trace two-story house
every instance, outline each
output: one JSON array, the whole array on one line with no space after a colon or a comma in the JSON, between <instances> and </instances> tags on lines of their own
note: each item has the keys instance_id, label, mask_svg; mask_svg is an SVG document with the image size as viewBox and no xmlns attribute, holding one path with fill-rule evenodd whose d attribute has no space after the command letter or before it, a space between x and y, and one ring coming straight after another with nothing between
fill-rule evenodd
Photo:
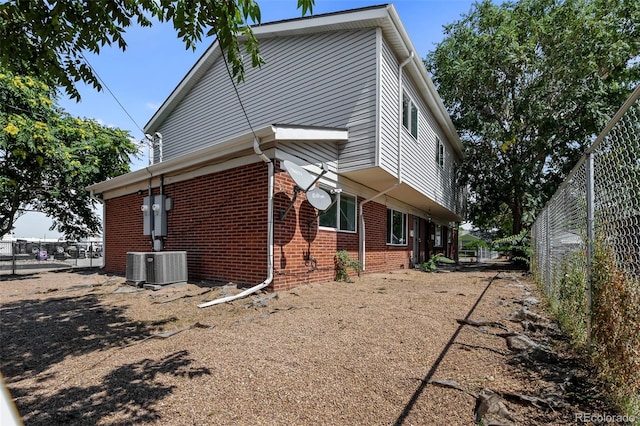
<instances>
[{"instance_id":1,"label":"two-story house","mask_svg":"<svg viewBox=\"0 0 640 426\"><path fill-rule=\"evenodd\" d=\"M158 250L187 250L189 279L267 285L276 291L304 283L331 280L335 274L335 252L344 249L361 262L366 272L409 268L437 252L456 256L457 225L462 219L462 196L455 182L455 169L462 156L462 146L451 121L392 4L263 24L253 28L266 64L256 69L247 64L244 83L237 84L229 75L217 41L205 52L146 125L145 131L162 144L155 149L154 165L89 187L104 203L105 270L124 274L127 252ZM159 193L172 200L159 207L167 209L163 232L149 234L143 217L145 197ZM309 192L297 189L310 174L313 186L325 190ZM323 209L329 196L331 204L325 211L318 209L310 196L319 197Z\"/></svg>"}]
</instances>

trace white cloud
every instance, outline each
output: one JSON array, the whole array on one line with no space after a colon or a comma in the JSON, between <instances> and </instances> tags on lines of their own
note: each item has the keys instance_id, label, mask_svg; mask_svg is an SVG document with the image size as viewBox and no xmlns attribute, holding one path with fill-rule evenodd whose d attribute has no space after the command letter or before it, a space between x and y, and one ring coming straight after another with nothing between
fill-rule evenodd
<instances>
[{"instance_id":1,"label":"white cloud","mask_svg":"<svg viewBox=\"0 0 640 426\"><path fill-rule=\"evenodd\" d=\"M159 110L160 104L155 103L151 102L147 102L146 105L147 108L153 111Z\"/></svg>"}]
</instances>

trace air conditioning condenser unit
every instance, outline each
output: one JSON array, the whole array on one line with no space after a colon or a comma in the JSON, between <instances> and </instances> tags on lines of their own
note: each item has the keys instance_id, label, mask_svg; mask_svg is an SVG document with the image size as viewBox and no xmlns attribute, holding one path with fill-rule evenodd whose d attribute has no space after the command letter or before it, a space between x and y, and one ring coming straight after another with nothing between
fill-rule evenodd
<instances>
[{"instance_id":1,"label":"air conditioning condenser unit","mask_svg":"<svg viewBox=\"0 0 640 426\"><path fill-rule=\"evenodd\" d=\"M186 251L169 251L165 252L145 253L146 277L146 283L153 285L163 285L175 283L188 282L187 262Z\"/></svg>"},{"instance_id":2,"label":"air conditioning condenser unit","mask_svg":"<svg viewBox=\"0 0 640 426\"><path fill-rule=\"evenodd\" d=\"M146 258L145 256L149 253L139 252L128 252L126 258L126 283L134 285L139 286L146 281Z\"/></svg>"}]
</instances>

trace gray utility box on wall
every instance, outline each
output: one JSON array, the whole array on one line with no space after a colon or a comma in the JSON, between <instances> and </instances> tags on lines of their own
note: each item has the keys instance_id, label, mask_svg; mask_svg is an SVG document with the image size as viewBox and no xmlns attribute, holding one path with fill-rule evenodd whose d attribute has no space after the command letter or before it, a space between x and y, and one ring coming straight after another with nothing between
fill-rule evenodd
<instances>
[{"instance_id":1,"label":"gray utility box on wall","mask_svg":"<svg viewBox=\"0 0 640 426\"><path fill-rule=\"evenodd\" d=\"M153 252L145 254L146 274L146 283L157 285L161 285L184 282L188 282L188 277L186 251L167 251L165 252Z\"/></svg>"},{"instance_id":2,"label":"gray utility box on wall","mask_svg":"<svg viewBox=\"0 0 640 426\"><path fill-rule=\"evenodd\" d=\"M145 196L141 208L143 215L143 235L152 235L155 237L163 237L167 236L168 225L167 224L167 212L172 209L172 199L164 195Z\"/></svg>"}]
</instances>

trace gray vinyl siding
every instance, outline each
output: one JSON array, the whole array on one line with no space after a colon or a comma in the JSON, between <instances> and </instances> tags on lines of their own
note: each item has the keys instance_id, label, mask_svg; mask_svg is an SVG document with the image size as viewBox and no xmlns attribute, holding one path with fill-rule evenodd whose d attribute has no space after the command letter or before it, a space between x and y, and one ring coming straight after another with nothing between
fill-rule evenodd
<instances>
[{"instance_id":1,"label":"gray vinyl siding","mask_svg":"<svg viewBox=\"0 0 640 426\"><path fill-rule=\"evenodd\" d=\"M454 167L459 160L441 128L437 124L433 115L416 91L411 81L405 78L403 86L404 90L418 107L418 138L416 139L402 126L402 144L403 156L402 181L409 185L455 213L458 209L456 205ZM444 144L444 167L440 168L437 162L438 139Z\"/></svg>"},{"instance_id":2,"label":"gray vinyl siding","mask_svg":"<svg viewBox=\"0 0 640 426\"><path fill-rule=\"evenodd\" d=\"M349 130L349 142L341 148L341 161L347 167L373 166L375 161L376 75L376 29L320 33L306 36L265 38L260 41L260 50L267 63L258 69L245 64L245 82L236 86L252 125L255 129L268 124L281 124L345 128ZM218 59L159 127L163 140L164 160L166 160L249 131L248 125L226 71L223 60ZM297 156L305 158L304 150L320 150L310 157L325 158L329 147L322 144L307 144L291 148L298 151ZM370 147L365 156L362 147L366 145Z\"/></svg>"},{"instance_id":3,"label":"gray vinyl siding","mask_svg":"<svg viewBox=\"0 0 640 426\"><path fill-rule=\"evenodd\" d=\"M379 166L396 177L397 171L397 159L398 145L397 141L399 112L398 81L398 70L399 64L385 41L382 43L381 72L380 117Z\"/></svg>"},{"instance_id":4,"label":"gray vinyl siding","mask_svg":"<svg viewBox=\"0 0 640 426\"><path fill-rule=\"evenodd\" d=\"M300 161L296 162L300 165L312 164L318 166L322 163L326 163L330 171L336 173L338 172L337 167L338 149L336 143L329 142L311 143L304 142L296 143L289 142L279 144L277 148L284 153L297 157Z\"/></svg>"},{"instance_id":5,"label":"gray vinyl siding","mask_svg":"<svg viewBox=\"0 0 640 426\"><path fill-rule=\"evenodd\" d=\"M402 181L452 211L456 211L453 166L457 158L445 135L411 81L404 71L403 80L403 90L418 107L418 136L417 141L403 125L401 129L402 171ZM381 65L382 69L380 136L380 153L379 166L393 175L397 175L397 143L399 112L398 72L399 63L386 43L383 44ZM441 169L436 163L437 137L445 144L445 166Z\"/></svg>"}]
</instances>

